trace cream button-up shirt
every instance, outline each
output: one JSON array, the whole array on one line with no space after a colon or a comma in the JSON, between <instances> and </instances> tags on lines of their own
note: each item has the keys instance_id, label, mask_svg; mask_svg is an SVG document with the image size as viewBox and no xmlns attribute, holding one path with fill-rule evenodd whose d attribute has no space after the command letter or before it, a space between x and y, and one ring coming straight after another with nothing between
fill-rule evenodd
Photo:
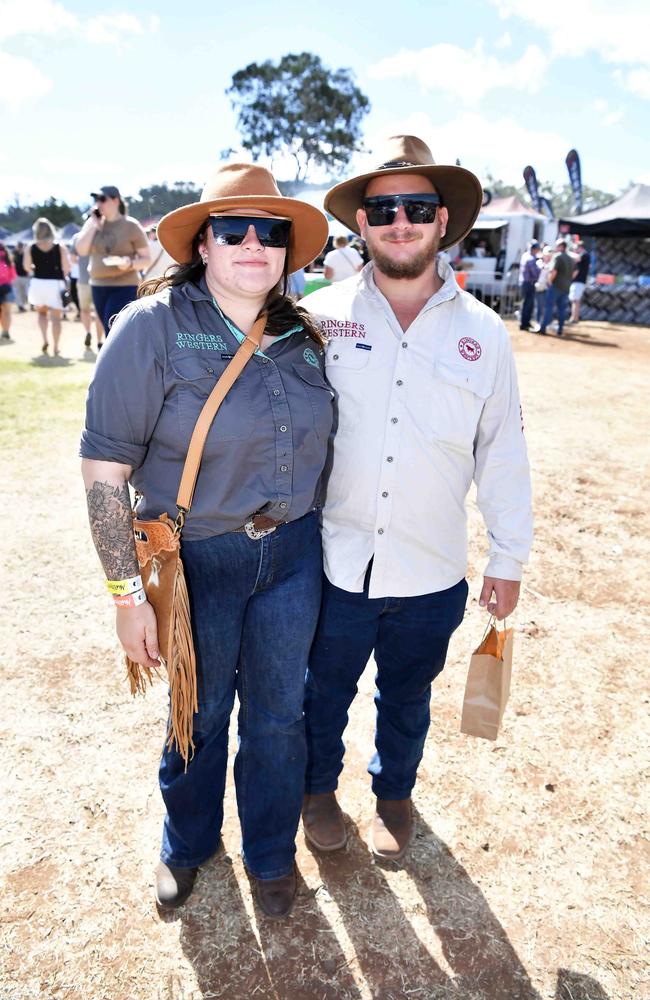
<instances>
[{"instance_id":1,"label":"cream button-up shirt","mask_svg":"<svg viewBox=\"0 0 650 1000\"><path fill-rule=\"evenodd\" d=\"M518 581L532 542L531 487L516 373L508 332L496 313L459 288L449 265L439 260L438 273L444 281L405 333L374 281L372 262L359 275L310 294L300 303L320 319L327 338L326 375L336 394L336 415L323 515L323 544L326 575L333 585L351 592L361 592L370 560L369 598L415 596L450 588L467 574L466 496L473 480L477 487L477 502L487 528L490 556L484 575Z\"/></svg>"}]
</instances>

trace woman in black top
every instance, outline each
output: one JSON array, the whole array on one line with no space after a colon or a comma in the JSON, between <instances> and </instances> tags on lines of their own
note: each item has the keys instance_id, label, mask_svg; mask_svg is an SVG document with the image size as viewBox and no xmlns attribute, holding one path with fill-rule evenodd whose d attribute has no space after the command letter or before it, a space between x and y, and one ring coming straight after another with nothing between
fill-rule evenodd
<instances>
[{"instance_id":1,"label":"woman in black top","mask_svg":"<svg viewBox=\"0 0 650 1000\"><path fill-rule=\"evenodd\" d=\"M61 330L62 304L61 295L64 285L64 278L68 276L70 271L69 257L64 246L55 241L55 234L52 224L45 218L38 218L33 226L34 241L26 250L24 256L24 268L31 277L28 296L30 302L36 309L43 341L42 352L48 354L48 316L51 321L54 356L60 355L59 345Z\"/></svg>"}]
</instances>

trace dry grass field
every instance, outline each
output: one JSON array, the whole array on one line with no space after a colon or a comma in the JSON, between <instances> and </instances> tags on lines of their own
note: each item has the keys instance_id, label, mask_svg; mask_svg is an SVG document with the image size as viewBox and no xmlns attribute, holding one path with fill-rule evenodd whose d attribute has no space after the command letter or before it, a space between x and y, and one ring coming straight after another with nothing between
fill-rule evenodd
<instances>
[{"instance_id":1,"label":"dry grass field","mask_svg":"<svg viewBox=\"0 0 650 1000\"><path fill-rule=\"evenodd\" d=\"M497 743L472 740L458 733L467 659L484 626L477 602L485 550L481 520L470 501L470 602L432 699L432 725L415 797L419 834L403 865L375 863L364 841L372 805L366 768L373 732L373 671L369 664L349 727L347 762L339 794L352 831L347 850L319 858L298 835L299 896L291 918L272 924L255 912L240 857L233 783L227 789L225 850L202 870L192 899L175 916L161 919L151 897L162 812L156 777L166 698L162 684L137 701L128 696L99 565L90 541L76 451L92 357L84 354L80 324L64 324L62 363L42 363L34 318L26 313L14 322L15 345L0 348L0 402L3 595L0 731L5 760L0 776L3 807L0 837L1 1000L559 1000L648 1000L648 860L647 817L650 516L648 512L650 329L583 323L562 341L511 331L518 362L535 493L536 541L516 618L512 695Z\"/></svg>"}]
</instances>

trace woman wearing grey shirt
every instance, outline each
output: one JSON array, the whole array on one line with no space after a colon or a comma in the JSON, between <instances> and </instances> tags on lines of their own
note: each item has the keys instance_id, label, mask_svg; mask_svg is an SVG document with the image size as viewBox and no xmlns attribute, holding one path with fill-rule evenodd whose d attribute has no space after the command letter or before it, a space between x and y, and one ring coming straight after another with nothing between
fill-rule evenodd
<instances>
[{"instance_id":1,"label":"woman wearing grey shirt","mask_svg":"<svg viewBox=\"0 0 650 1000\"><path fill-rule=\"evenodd\" d=\"M163 750L159 778L166 811L156 885L157 903L167 908L180 906L191 893L199 866L219 850L227 760L229 719L237 691L239 747L234 767L243 854L261 910L274 918L289 913L295 893L294 845L302 801L305 761L303 702L304 676L320 603L321 553L317 506L332 420L332 394L324 379L323 339L314 321L285 295L287 275L316 258L328 234L324 214L303 202L282 197L270 172L252 164L231 164L217 169L198 203L173 211L158 225L160 243L180 265L173 275L142 286L139 299L121 311L101 355L89 390L81 453L92 535L108 580L127 581L139 574L132 533L128 483L140 494L138 517L175 516L175 499L193 427L213 386L262 312L268 314L262 344L230 391L209 430L191 511L183 529L182 556L188 585L197 662L198 710L194 717L194 754L187 768L176 748ZM117 607L117 633L128 657L145 666L157 665L158 647L155 613L142 592L129 607Z\"/></svg>"}]
</instances>

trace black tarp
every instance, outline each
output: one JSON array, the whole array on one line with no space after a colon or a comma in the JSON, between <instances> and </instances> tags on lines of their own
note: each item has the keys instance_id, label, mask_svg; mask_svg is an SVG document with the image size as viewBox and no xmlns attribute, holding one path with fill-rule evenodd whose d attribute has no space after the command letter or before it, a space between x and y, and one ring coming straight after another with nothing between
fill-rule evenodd
<instances>
[{"instance_id":1,"label":"black tarp","mask_svg":"<svg viewBox=\"0 0 650 1000\"><path fill-rule=\"evenodd\" d=\"M650 185L637 184L609 204L577 216L560 219L559 222L568 226L571 233L587 236L630 237L650 237Z\"/></svg>"}]
</instances>

